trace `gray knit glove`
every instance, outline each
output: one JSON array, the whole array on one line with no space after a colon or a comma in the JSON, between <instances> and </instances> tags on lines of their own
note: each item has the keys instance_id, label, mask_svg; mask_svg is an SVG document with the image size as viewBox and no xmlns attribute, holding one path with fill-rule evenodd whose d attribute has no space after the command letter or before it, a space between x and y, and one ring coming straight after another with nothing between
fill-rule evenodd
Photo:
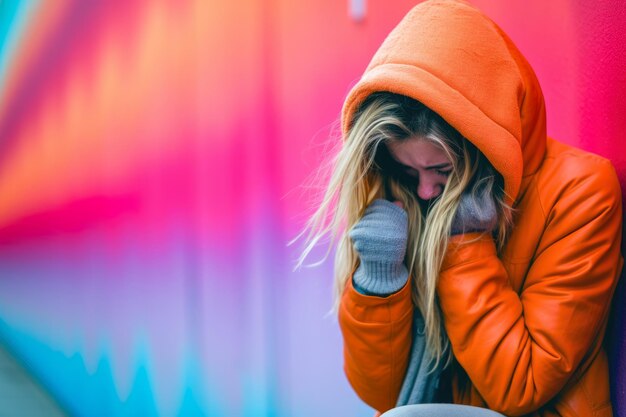
<instances>
[{"instance_id":1,"label":"gray knit glove","mask_svg":"<svg viewBox=\"0 0 626 417\"><path fill-rule=\"evenodd\" d=\"M482 187L476 192L472 192L468 189L462 194L458 208L453 219L450 235L456 235L474 232L490 232L494 230L497 225L497 214L495 202L491 192L491 188Z\"/></svg>"},{"instance_id":2,"label":"gray knit glove","mask_svg":"<svg viewBox=\"0 0 626 417\"><path fill-rule=\"evenodd\" d=\"M377 199L367 207L363 216L348 233L360 258L360 264L353 276L353 285L358 292L368 295L386 296L398 291L404 286L408 279L408 271L403 262L406 251L408 231L408 216L404 209L387 200Z\"/></svg>"}]
</instances>

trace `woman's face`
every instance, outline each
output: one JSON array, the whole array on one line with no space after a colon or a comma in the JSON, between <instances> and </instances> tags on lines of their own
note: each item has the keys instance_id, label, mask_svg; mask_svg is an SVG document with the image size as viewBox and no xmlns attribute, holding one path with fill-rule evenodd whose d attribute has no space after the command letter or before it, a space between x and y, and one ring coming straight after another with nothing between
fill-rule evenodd
<instances>
[{"instance_id":1,"label":"woman's face","mask_svg":"<svg viewBox=\"0 0 626 417\"><path fill-rule=\"evenodd\" d=\"M415 180L417 189L417 194L420 199L427 201L437 197L442 193L453 167L451 162L444 150L438 145L420 136L414 136L410 138L402 141L393 140L387 143L388 150L391 156L399 165L405 174L411 177Z\"/></svg>"}]
</instances>

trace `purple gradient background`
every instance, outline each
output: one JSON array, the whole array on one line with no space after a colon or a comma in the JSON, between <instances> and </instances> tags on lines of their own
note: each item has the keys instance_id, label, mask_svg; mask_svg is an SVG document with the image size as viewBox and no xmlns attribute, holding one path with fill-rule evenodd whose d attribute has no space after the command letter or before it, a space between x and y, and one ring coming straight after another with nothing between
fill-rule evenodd
<instances>
[{"instance_id":1,"label":"purple gradient background","mask_svg":"<svg viewBox=\"0 0 626 417\"><path fill-rule=\"evenodd\" d=\"M350 18L349 1L290 2L286 0L197 1L4 2L0 12L0 92L0 338L72 415L348 416L372 414L350 389L342 372L341 339L335 318L326 315L332 306L332 262L292 272L300 246L285 246L300 230L311 208L312 190L305 187L336 134L336 124L344 96L358 78L381 41L416 1L366 1L365 18L358 22ZM623 185L626 180L626 154L621 139L626 129L626 3L619 1L474 0L476 4L504 28L535 68L546 97L549 133L560 140L606 156L614 162ZM616 349L624 351L624 339L618 339Z\"/></svg>"}]
</instances>

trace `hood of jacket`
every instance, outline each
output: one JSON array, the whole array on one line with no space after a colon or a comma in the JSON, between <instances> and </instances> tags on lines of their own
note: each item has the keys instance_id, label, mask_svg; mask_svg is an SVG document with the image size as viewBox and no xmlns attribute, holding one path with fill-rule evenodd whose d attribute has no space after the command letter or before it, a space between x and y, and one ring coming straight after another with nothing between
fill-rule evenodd
<instances>
[{"instance_id":1,"label":"hood of jacket","mask_svg":"<svg viewBox=\"0 0 626 417\"><path fill-rule=\"evenodd\" d=\"M507 35L490 19L472 5L462 0L428 0L414 7L392 31L375 54L362 77L347 95L342 112L342 129L344 138L361 103L373 92L384 91L405 95L420 101L440 115L483 152L492 164L504 177L507 201L512 204L519 195L522 178L535 172L543 159L546 147L546 123L544 98L534 71Z\"/></svg>"}]
</instances>

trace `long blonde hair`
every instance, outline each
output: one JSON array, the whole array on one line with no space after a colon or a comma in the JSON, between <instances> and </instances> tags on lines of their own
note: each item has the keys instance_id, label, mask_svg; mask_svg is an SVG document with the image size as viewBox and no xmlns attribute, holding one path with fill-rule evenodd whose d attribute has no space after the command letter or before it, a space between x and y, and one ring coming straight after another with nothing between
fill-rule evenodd
<instances>
[{"instance_id":1,"label":"long blonde hair","mask_svg":"<svg viewBox=\"0 0 626 417\"><path fill-rule=\"evenodd\" d=\"M385 92L371 94L357 112L341 149L334 160L333 172L320 204L306 225L307 236L305 248L298 261L298 267L323 236L330 236L331 244L338 242L334 266L335 284L335 308L337 308L346 285L360 261L347 232L362 216L366 207L377 198L401 201L408 214L409 224L408 246L405 263L412 279L412 300L424 317L427 343L433 369L442 359L447 363L451 358L448 339L443 328L442 316L437 300L436 285L448 243L452 222L463 192L480 193L489 192L495 197L498 219L494 234L499 250L504 244L511 221L512 209L504 201L503 180L482 153L436 113L412 98ZM421 207L416 192L415 184L406 181L390 162L386 142L407 140L417 135L442 147L453 167L443 192L427 210Z\"/></svg>"}]
</instances>

